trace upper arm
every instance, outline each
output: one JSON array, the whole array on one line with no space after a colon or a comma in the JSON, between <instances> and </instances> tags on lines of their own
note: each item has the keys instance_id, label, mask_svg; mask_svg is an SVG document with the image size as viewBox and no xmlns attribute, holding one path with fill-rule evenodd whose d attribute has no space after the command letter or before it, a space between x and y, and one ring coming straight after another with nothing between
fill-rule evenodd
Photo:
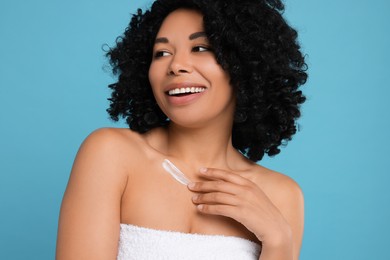
<instances>
[{"instance_id":1,"label":"upper arm","mask_svg":"<svg viewBox=\"0 0 390 260\"><path fill-rule=\"evenodd\" d=\"M292 233L293 245L294 259L299 259L299 255L302 242L304 226L304 200L302 191L298 184L293 180L286 176L282 175L282 176L278 178L278 187L277 191L273 194L271 199L275 205L279 210L283 216L290 226Z\"/></svg>"},{"instance_id":2,"label":"upper arm","mask_svg":"<svg viewBox=\"0 0 390 260\"><path fill-rule=\"evenodd\" d=\"M120 206L121 196L126 184L126 169L119 155L122 151L118 141L118 134L109 129L103 129L92 133L83 143L76 157L68 184L64 196L61 208L59 223L56 258L59 259L115 259L117 254L120 222Z\"/></svg>"}]
</instances>

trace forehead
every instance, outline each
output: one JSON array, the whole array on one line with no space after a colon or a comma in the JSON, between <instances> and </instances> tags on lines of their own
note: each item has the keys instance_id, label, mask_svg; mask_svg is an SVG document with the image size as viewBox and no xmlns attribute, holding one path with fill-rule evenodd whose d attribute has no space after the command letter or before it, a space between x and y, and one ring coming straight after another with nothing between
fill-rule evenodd
<instances>
[{"instance_id":1,"label":"forehead","mask_svg":"<svg viewBox=\"0 0 390 260\"><path fill-rule=\"evenodd\" d=\"M169 14L164 20L161 26L157 35L159 37L163 36L166 37L180 33L181 34L191 33L201 31L203 31L203 15L199 12L195 10L189 9L177 9Z\"/></svg>"}]
</instances>

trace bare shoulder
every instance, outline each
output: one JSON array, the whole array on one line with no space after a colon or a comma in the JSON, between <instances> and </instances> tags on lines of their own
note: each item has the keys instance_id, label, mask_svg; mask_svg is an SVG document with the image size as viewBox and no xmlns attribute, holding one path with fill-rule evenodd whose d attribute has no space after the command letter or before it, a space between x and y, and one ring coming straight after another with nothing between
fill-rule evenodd
<instances>
[{"instance_id":1,"label":"bare shoulder","mask_svg":"<svg viewBox=\"0 0 390 260\"><path fill-rule=\"evenodd\" d=\"M293 247L295 259L298 259L298 257L302 241L304 225L304 199L302 191L299 185L293 179L286 175L266 168L258 165L255 165L251 174L251 180L258 186L259 186L272 203L280 212L291 228L293 239Z\"/></svg>"},{"instance_id":2,"label":"bare shoulder","mask_svg":"<svg viewBox=\"0 0 390 260\"><path fill-rule=\"evenodd\" d=\"M93 149L93 151L98 152L103 152L109 150L110 153L123 151L123 149L129 149L130 152L132 148L134 149L139 148L139 146L141 139L140 135L128 129L118 128L100 128L91 133L85 140L82 145L81 149L94 147L95 148L102 148L100 149Z\"/></svg>"},{"instance_id":3,"label":"bare shoulder","mask_svg":"<svg viewBox=\"0 0 390 260\"><path fill-rule=\"evenodd\" d=\"M284 174L267 168L259 165L254 165L252 170L251 177L252 181L256 183L266 194L271 200L274 204L283 205L291 205L292 202L299 203L303 203L303 194L301 189L298 183L290 177Z\"/></svg>"},{"instance_id":4,"label":"bare shoulder","mask_svg":"<svg viewBox=\"0 0 390 260\"><path fill-rule=\"evenodd\" d=\"M299 234L298 237L302 236L303 229L304 209L304 200L303 193L298 183L288 176L279 172L274 171L259 165L255 165L251 174L251 180L260 187L265 194L290 224L295 234Z\"/></svg>"},{"instance_id":5,"label":"bare shoulder","mask_svg":"<svg viewBox=\"0 0 390 260\"><path fill-rule=\"evenodd\" d=\"M103 128L94 131L88 136L86 138L81 145L75 159L72 172L72 175L77 174L85 174L88 172L95 175L99 173L103 174L108 171L108 166L112 169L118 167L122 164L124 164L123 157L132 150L129 148L132 147L131 142L131 138L126 138L126 134L123 129L107 128ZM107 166L106 171L96 170L104 166ZM91 171L85 171L86 166ZM119 174L124 171L114 171ZM81 170L77 169L81 168Z\"/></svg>"},{"instance_id":6,"label":"bare shoulder","mask_svg":"<svg viewBox=\"0 0 390 260\"><path fill-rule=\"evenodd\" d=\"M62 203L59 222L56 259L113 259L117 252L117 239L119 235L120 207L121 198L127 184L129 168L136 160L140 153L135 151L139 150L141 139L134 133L127 129L106 128L97 130L90 134L81 145L76 157ZM94 241L92 244L87 241Z\"/></svg>"}]
</instances>

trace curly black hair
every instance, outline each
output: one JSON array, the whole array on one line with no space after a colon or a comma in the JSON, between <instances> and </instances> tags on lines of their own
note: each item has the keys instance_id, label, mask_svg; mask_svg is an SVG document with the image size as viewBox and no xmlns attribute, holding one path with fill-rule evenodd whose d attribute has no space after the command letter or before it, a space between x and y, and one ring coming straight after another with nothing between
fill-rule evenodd
<instances>
[{"instance_id":1,"label":"curly black hair","mask_svg":"<svg viewBox=\"0 0 390 260\"><path fill-rule=\"evenodd\" d=\"M261 160L265 153L272 157L280 152L279 147L289 141L296 132L296 121L300 116L300 106L306 99L298 88L307 81L307 67L297 39L297 32L289 26L283 16L284 4L279 0L157 0L152 5L151 9L144 12L140 9L133 16L123 35L117 39L116 46L107 52L114 74L118 76L118 81L108 86L113 90L108 111L111 118L116 121L121 117L125 118L130 128L141 133L156 127L167 125L169 121L157 104L152 92L148 77L148 71L151 63L154 40L163 21L168 14L179 8L193 9L202 12L205 32L216 56L216 60L229 75L236 97L236 108L232 133L232 142L234 147L254 162Z\"/></svg>"}]
</instances>

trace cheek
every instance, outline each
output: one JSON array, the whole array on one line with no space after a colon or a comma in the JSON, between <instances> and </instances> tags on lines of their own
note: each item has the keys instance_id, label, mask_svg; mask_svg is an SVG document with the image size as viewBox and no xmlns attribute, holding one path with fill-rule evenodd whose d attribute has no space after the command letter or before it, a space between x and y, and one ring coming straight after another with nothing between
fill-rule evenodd
<instances>
[{"instance_id":1,"label":"cheek","mask_svg":"<svg viewBox=\"0 0 390 260\"><path fill-rule=\"evenodd\" d=\"M157 87L158 89L159 83L160 81L161 83L161 76L158 72L160 71L156 65L152 63L150 66L148 74L149 83L150 83L152 90L156 98Z\"/></svg>"},{"instance_id":2,"label":"cheek","mask_svg":"<svg viewBox=\"0 0 390 260\"><path fill-rule=\"evenodd\" d=\"M209 68L208 72L209 71L213 73L211 73L212 77L211 80L213 85L217 86L215 87L226 89L227 93L228 91L229 93L232 88L230 85L230 77L227 72L226 72L219 66L214 66L213 68Z\"/></svg>"},{"instance_id":3,"label":"cheek","mask_svg":"<svg viewBox=\"0 0 390 260\"><path fill-rule=\"evenodd\" d=\"M156 69L154 65L154 63L151 63L150 67L149 68L148 75L149 81L153 88L153 86L157 76L156 73Z\"/></svg>"},{"instance_id":4,"label":"cheek","mask_svg":"<svg viewBox=\"0 0 390 260\"><path fill-rule=\"evenodd\" d=\"M158 78L155 72L157 71L151 65L148 74L149 81L153 94L153 95L159 106L161 107L160 101L159 103L160 97L158 95L157 86Z\"/></svg>"},{"instance_id":5,"label":"cheek","mask_svg":"<svg viewBox=\"0 0 390 260\"><path fill-rule=\"evenodd\" d=\"M211 76L210 81L218 82L218 84L230 85L230 78L227 72L223 70L221 66L216 62L215 58L212 59L202 64L202 70L204 75L208 75Z\"/></svg>"},{"instance_id":6,"label":"cheek","mask_svg":"<svg viewBox=\"0 0 390 260\"><path fill-rule=\"evenodd\" d=\"M220 102L226 102L230 103L231 102L235 99L234 97L234 93L233 88L230 83L230 75L219 66L216 69L215 67L213 72L212 84L218 89L218 93L217 97Z\"/></svg>"},{"instance_id":7,"label":"cheek","mask_svg":"<svg viewBox=\"0 0 390 260\"><path fill-rule=\"evenodd\" d=\"M151 63L148 74L149 81L153 94L154 97L160 109L166 114L166 113L165 106L166 108L165 99L165 95L161 90L163 86L165 77L165 73L163 73L163 69L160 64Z\"/></svg>"}]
</instances>

